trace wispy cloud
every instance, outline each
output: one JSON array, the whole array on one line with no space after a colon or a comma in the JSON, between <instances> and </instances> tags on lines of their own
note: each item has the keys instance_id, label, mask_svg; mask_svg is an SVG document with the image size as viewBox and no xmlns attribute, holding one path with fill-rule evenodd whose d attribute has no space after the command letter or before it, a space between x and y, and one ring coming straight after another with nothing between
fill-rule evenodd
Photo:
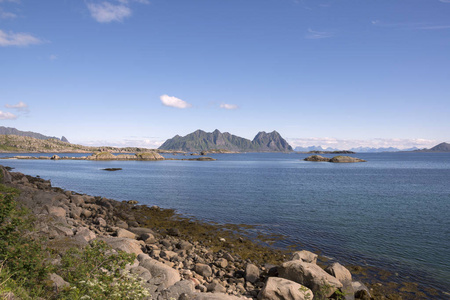
<instances>
[{"instance_id":1,"label":"wispy cloud","mask_svg":"<svg viewBox=\"0 0 450 300\"><path fill-rule=\"evenodd\" d=\"M17 17L17 15L13 13L4 11L1 7L0 9L0 19L13 19Z\"/></svg>"},{"instance_id":2,"label":"wispy cloud","mask_svg":"<svg viewBox=\"0 0 450 300\"><path fill-rule=\"evenodd\" d=\"M440 2L445 3L450 3L450 0L439 0Z\"/></svg>"},{"instance_id":3,"label":"wispy cloud","mask_svg":"<svg viewBox=\"0 0 450 300\"><path fill-rule=\"evenodd\" d=\"M192 105L183 100L180 99L175 97L166 95L163 95L159 97L163 105L171 107L183 109L191 107Z\"/></svg>"},{"instance_id":4,"label":"wispy cloud","mask_svg":"<svg viewBox=\"0 0 450 300\"><path fill-rule=\"evenodd\" d=\"M239 108L238 105L232 104L228 104L222 103L224 104L220 104L220 108L230 110L234 110Z\"/></svg>"},{"instance_id":5,"label":"wispy cloud","mask_svg":"<svg viewBox=\"0 0 450 300\"><path fill-rule=\"evenodd\" d=\"M98 4L94 3L88 3L87 6L90 12L92 17L98 22L103 23L107 23L115 21L121 22L132 14L131 10L128 6L121 4L117 5L107 2L103 2Z\"/></svg>"},{"instance_id":6,"label":"wispy cloud","mask_svg":"<svg viewBox=\"0 0 450 300\"><path fill-rule=\"evenodd\" d=\"M17 119L17 116L9 112L6 112L0 111L0 120L10 120Z\"/></svg>"},{"instance_id":7,"label":"wispy cloud","mask_svg":"<svg viewBox=\"0 0 450 300\"><path fill-rule=\"evenodd\" d=\"M294 147L301 147L320 146L325 149L329 147L343 150L360 147L381 148L385 148L392 147L400 149L404 149L416 147L419 148L427 148L432 147L443 141L424 139L408 139L380 138L364 140L356 139L340 139L327 137L321 138L314 137L310 138L290 138L286 140Z\"/></svg>"},{"instance_id":8,"label":"wispy cloud","mask_svg":"<svg viewBox=\"0 0 450 300\"><path fill-rule=\"evenodd\" d=\"M156 139L152 138L144 137L140 138L138 137L136 138L126 138L118 140L77 140L71 141L77 144L80 144L88 146L103 146L120 147L118 148L125 147L137 147L144 148L155 149L162 145L165 140Z\"/></svg>"},{"instance_id":9,"label":"wispy cloud","mask_svg":"<svg viewBox=\"0 0 450 300\"><path fill-rule=\"evenodd\" d=\"M13 105L9 104L6 104L5 107L7 108L14 109L18 111L28 111L28 107L29 108L27 104L21 101L18 103Z\"/></svg>"},{"instance_id":10,"label":"wispy cloud","mask_svg":"<svg viewBox=\"0 0 450 300\"><path fill-rule=\"evenodd\" d=\"M132 15L132 11L130 7L131 3L149 4L150 2L147 0L118 0L118 5L107 1L99 2L93 2L92 1L87 3L88 10L90 11L91 15L97 22L104 23L117 22L121 22Z\"/></svg>"},{"instance_id":11,"label":"wispy cloud","mask_svg":"<svg viewBox=\"0 0 450 300\"><path fill-rule=\"evenodd\" d=\"M380 27L399 29L408 30L441 30L450 29L450 24L441 24L419 23L391 23L378 20L374 20L370 22L375 26Z\"/></svg>"},{"instance_id":12,"label":"wispy cloud","mask_svg":"<svg viewBox=\"0 0 450 300\"><path fill-rule=\"evenodd\" d=\"M51 54L49 57L49 58L51 61L59 59L58 58L58 56L54 54Z\"/></svg>"},{"instance_id":13,"label":"wispy cloud","mask_svg":"<svg viewBox=\"0 0 450 300\"><path fill-rule=\"evenodd\" d=\"M44 43L43 42L43 41L38 38L31 35L32 34L24 33L15 33L11 32L7 33L1 30L0 31L0 46L2 47L13 46L25 46Z\"/></svg>"},{"instance_id":14,"label":"wispy cloud","mask_svg":"<svg viewBox=\"0 0 450 300\"><path fill-rule=\"evenodd\" d=\"M305 36L306 39L320 39L329 38L333 36L334 35L330 32L319 31L315 31L309 28Z\"/></svg>"}]
</instances>

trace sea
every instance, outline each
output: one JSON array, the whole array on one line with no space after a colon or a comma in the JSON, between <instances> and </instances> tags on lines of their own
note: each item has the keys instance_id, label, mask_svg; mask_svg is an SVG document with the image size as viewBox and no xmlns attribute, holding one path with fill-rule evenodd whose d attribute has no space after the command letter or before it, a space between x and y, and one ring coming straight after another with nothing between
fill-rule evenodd
<instances>
[{"instance_id":1,"label":"sea","mask_svg":"<svg viewBox=\"0 0 450 300\"><path fill-rule=\"evenodd\" d=\"M375 267L394 272L399 282L408 281L416 282L448 293L450 280L450 153L406 153L360 153L351 155L368 161L363 163L338 164L319 162L307 162L303 160L308 154L290 153L265 153L209 154L218 161L185 161L179 160L147 161L19 160L0 160L0 164L15 168L14 171L51 180L53 186L91 195L121 200L136 200L143 204L175 209L178 213L204 221L222 224L252 224L259 233L283 235L283 239L277 242L273 247L286 247L294 245L298 248L313 251L341 263ZM103 168L123 168L115 172L106 172ZM187 158L179 155L163 155L167 158ZM10 157L18 154L1 153L0 157ZM61 156L81 156L86 154L57 154ZM23 154L37 156L54 154Z\"/></svg>"}]
</instances>

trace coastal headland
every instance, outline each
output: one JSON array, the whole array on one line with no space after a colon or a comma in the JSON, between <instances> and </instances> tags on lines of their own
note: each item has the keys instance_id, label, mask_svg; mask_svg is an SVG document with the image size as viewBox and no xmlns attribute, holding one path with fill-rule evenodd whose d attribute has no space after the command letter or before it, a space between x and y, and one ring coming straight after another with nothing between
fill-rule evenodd
<instances>
[{"instance_id":1,"label":"coastal headland","mask_svg":"<svg viewBox=\"0 0 450 300\"><path fill-rule=\"evenodd\" d=\"M429 290L426 294L415 285L406 283L398 284L389 281L389 273L356 266L343 266L336 262L330 263L324 258L305 250L292 252L268 246L275 237L267 236L252 237L248 233L246 225L219 225L206 223L176 214L174 210L140 205L132 200L121 202L99 196L84 195L54 187L47 180L10 171L0 166L2 194L11 189L18 190L15 200L18 204L27 208L33 216L34 234L42 240L42 245L54 258L48 260L53 266L53 273L49 275L50 280L55 296L67 287L77 288L77 283L66 277L64 267L61 263L72 249L88 249L101 241L119 253L123 251L136 255L137 259L125 268L140 279L140 284L153 299L313 299L348 299L424 299L436 292ZM8 257L10 261L21 258Z\"/></svg>"}]
</instances>

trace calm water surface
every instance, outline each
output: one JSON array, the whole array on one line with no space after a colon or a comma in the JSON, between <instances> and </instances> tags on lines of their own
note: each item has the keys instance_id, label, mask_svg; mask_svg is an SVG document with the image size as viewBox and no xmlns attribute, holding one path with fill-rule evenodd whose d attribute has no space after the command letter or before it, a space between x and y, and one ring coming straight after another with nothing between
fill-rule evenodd
<instances>
[{"instance_id":1,"label":"calm water surface","mask_svg":"<svg viewBox=\"0 0 450 300\"><path fill-rule=\"evenodd\" d=\"M166 208L175 208L178 212L204 220L222 223L249 224L259 225L261 231L285 235L287 239L278 246L295 244L345 263L365 264L399 271L399 280L414 280L448 291L447 285L450 281L450 153L400 153L360 154L354 155L369 161L365 163L349 164L316 163L301 161L307 154L273 154L251 153L245 154L227 154L209 155L219 160L210 162L184 161L164 161L154 162L120 161L99 162L91 161L1 160L0 164L11 166L17 171L51 180L53 185L83 193L103 196L119 200L138 200L141 204L156 205ZM118 167L124 170L116 172L104 172L101 168Z\"/></svg>"}]
</instances>

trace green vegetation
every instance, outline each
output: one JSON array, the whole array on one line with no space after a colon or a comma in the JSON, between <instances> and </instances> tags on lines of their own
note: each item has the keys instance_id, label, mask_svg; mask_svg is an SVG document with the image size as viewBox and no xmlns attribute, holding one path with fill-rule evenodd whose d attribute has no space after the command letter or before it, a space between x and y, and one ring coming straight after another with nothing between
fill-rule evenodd
<instances>
[{"instance_id":1,"label":"green vegetation","mask_svg":"<svg viewBox=\"0 0 450 300\"><path fill-rule=\"evenodd\" d=\"M142 299L150 295L148 291L144 289L139 278L123 269L125 265L134 261L135 255L113 250L103 242L93 242L83 250L72 248L63 255L61 265L57 266L50 264L53 251L45 247L47 241L36 238L34 232L32 215L26 209L19 207L14 198L19 195L19 190L0 184L0 299L8 299L14 297L21 299L114 299ZM56 273L71 285L58 291L53 288L53 284L49 279L50 273Z\"/></svg>"}]
</instances>

